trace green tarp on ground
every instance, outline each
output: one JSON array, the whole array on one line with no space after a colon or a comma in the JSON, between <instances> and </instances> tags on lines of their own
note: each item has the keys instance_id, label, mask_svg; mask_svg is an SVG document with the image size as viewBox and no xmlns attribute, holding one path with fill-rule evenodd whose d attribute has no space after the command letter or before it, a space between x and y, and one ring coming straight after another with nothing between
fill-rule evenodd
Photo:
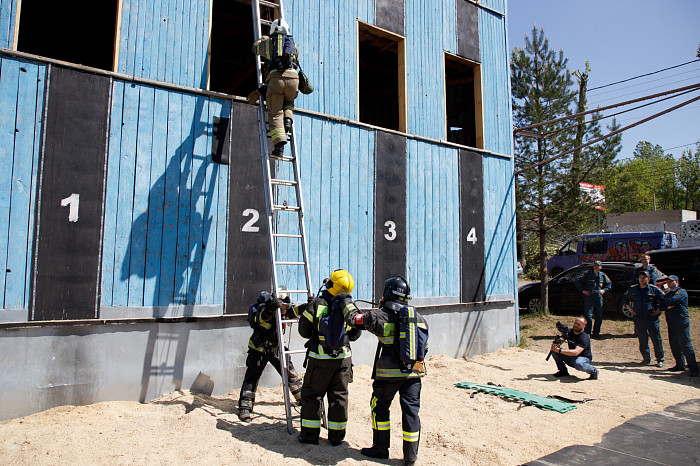
<instances>
[{"instance_id":1,"label":"green tarp on ground","mask_svg":"<svg viewBox=\"0 0 700 466\"><path fill-rule=\"evenodd\" d=\"M498 386L494 385L484 385L467 382L455 383L456 387L475 390L523 402L523 403L530 404L543 408L553 410L562 413L570 411L577 407L573 404L546 397L530 393Z\"/></svg>"}]
</instances>

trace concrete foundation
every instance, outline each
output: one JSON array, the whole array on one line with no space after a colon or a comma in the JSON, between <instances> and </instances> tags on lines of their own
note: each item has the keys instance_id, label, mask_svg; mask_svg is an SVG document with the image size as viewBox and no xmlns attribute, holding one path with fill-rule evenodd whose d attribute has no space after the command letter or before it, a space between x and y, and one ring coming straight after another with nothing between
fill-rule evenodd
<instances>
[{"instance_id":1,"label":"concrete foundation","mask_svg":"<svg viewBox=\"0 0 700 466\"><path fill-rule=\"evenodd\" d=\"M177 389L196 389L221 395L233 389L239 389L244 376L247 345L251 330L245 317L226 317L204 318L118 320L74 323L66 322L31 324L3 324L0 329L0 420L20 417L62 405L80 405L117 400L146 402ZM517 308L513 301L500 301L494 303L440 306L420 308L430 327L429 355L444 354L457 358L489 352L517 344ZM364 331L362 337L352 345L354 363L370 365L373 361L377 339ZM261 386L275 386L281 382L273 368L267 368L261 380ZM293 327L291 349L301 349L304 341ZM293 355L295 367L302 371L303 355Z\"/></svg>"}]
</instances>

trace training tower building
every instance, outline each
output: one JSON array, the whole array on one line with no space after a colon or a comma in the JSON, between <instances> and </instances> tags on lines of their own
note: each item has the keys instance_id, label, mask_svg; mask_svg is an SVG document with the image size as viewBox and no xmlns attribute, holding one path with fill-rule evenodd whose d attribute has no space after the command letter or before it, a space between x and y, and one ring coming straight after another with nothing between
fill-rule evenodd
<instances>
[{"instance_id":1,"label":"training tower building","mask_svg":"<svg viewBox=\"0 0 700 466\"><path fill-rule=\"evenodd\" d=\"M251 3L244 0L121 0L50 2L35 0L0 0L0 383L0 421L57 406L112 400L150 400L172 390L194 388L220 395L241 385L250 330L245 313L260 291L270 288L270 259L257 110L243 99L256 86ZM295 119L311 277L316 289L335 268L346 268L355 278L355 298L378 302L386 277L403 274L411 285L412 301L430 324L430 353L462 357L514 345L519 337L515 265L515 206L506 0L285 0L284 14L300 52L301 65L315 87L314 93L297 97ZM377 340L367 334L352 345L356 364L371 364ZM294 290L303 279L290 268L279 282ZM279 377L270 369L261 383L279 384ZM303 344L294 326L291 346Z\"/></svg>"}]
</instances>

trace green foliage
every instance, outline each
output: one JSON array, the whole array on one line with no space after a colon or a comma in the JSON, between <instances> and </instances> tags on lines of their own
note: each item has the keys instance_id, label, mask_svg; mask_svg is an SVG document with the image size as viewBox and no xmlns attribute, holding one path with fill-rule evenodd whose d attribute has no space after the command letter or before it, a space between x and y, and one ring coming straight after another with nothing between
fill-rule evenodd
<instances>
[{"instance_id":1,"label":"green foliage","mask_svg":"<svg viewBox=\"0 0 700 466\"><path fill-rule=\"evenodd\" d=\"M664 154L663 149L659 146L646 141L642 141L637 144L632 158L614 163L606 172L604 178L608 211L618 213L654 210L656 200L656 210L674 210L679 209L700 210L700 142L694 154L692 150L685 151L680 159L675 159L669 154Z\"/></svg>"}]
</instances>

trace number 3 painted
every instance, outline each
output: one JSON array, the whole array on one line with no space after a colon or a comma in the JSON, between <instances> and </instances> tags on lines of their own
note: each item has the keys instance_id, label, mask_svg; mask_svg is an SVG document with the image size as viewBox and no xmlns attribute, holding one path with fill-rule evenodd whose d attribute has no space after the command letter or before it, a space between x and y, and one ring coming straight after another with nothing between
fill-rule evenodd
<instances>
[{"instance_id":1,"label":"number 3 painted","mask_svg":"<svg viewBox=\"0 0 700 466\"><path fill-rule=\"evenodd\" d=\"M79 194L73 193L68 197L61 200L61 207L69 206L69 222L77 222L79 217Z\"/></svg>"},{"instance_id":2,"label":"number 3 painted","mask_svg":"<svg viewBox=\"0 0 700 466\"><path fill-rule=\"evenodd\" d=\"M396 224L392 221L388 221L384 223L384 227L388 227L390 233L384 234L384 236L388 241L392 241L396 239L397 235L396 230Z\"/></svg>"},{"instance_id":3,"label":"number 3 painted","mask_svg":"<svg viewBox=\"0 0 700 466\"><path fill-rule=\"evenodd\" d=\"M472 227L467 236L466 240L472 243L472 244L476 244L477 240L476 232L474 227Z\"/></svg>"},{"instance_id":4,"label":"number 3 painted","mask_svg":"<svg viewBox=\"0 0 700 466\"><path fill-rule=\"evenodd\" d=\"M246 232L259 232L260 228L254 224L259 220L259 212L255 209L245 209L242 214L244 217L251 216L251 219L249 220L242 226L241 231Z\"/></svg>"}]
</instances>

